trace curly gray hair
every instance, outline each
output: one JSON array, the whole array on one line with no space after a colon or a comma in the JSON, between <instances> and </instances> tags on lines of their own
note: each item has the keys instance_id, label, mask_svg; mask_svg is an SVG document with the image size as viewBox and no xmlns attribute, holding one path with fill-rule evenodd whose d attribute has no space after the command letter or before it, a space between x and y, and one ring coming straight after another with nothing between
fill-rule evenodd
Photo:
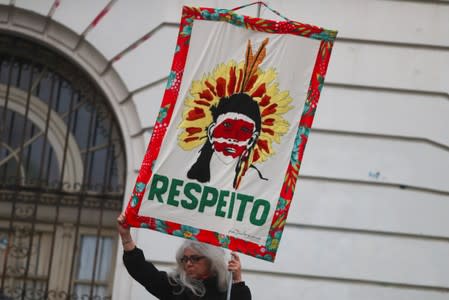
<instances>
[{"instance_id":1,"label":"curly gray hair","mask_svg":"<svg viewBox=\"0 0 449 300\"><path fill-rule=\"evenodd\" d=\"M199 255L205 256L210 265L210 274L217 277L217 286L218 290L223 292L227 290L228 284L230 277L225 259L225 253L223 249L211 245L190 240L186 240L177 251L176 256L176 260L177 264L175 269L168 275L169 282L174 286L179 287L175 293L180 295L186 288L192 291L196 295L200 297L204 296L206 290L202 281L191 278L187 275L184 269L184 266L181 260L184 255L184 250L189 248L199 253Z\"/></svg>"}]
</instances>

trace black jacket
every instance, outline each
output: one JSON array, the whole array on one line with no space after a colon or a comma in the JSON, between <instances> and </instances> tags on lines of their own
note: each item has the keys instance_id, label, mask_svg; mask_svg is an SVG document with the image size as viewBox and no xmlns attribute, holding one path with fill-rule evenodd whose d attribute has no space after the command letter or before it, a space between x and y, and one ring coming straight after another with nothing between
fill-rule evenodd
<instances>
[{"instance_id":1,"label":"black jacket","mask_svg":"<svg viewBox=\"0 0 449 300\"><path fill-rule=\"evenodd\" d=\"M154 296L161 300L192 300L196 299L207 300L226 300L226 292L220 292L217 287L217 282L216 278L209 278L203 281L206 288L206 293L203 297L199 297L190 292L190 290L185 289L181 294L177 295L173 293L177 288L168 282L168 276L166 272L160 271L150 262L146 261L142 250L136 247L136 248L130 251L124 251L123 258L124 263L129 273L135 280L141 284ZM243 281L232 285L231 294L231 300L251 300L251 294L249 289Z\"/></svg>"}]
</instances>

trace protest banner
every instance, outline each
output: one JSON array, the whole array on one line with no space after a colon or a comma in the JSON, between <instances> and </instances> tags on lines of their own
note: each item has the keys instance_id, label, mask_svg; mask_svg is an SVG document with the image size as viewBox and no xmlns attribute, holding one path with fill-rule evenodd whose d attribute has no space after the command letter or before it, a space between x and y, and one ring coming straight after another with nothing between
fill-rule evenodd
<instances>
[{"instance_id":1,"label":"protest banner","mask_svg":"<svg viewBox=\"0 0 449 300\"><path fill-rule=\"evenodd\" d=\"M269 261L274 261L280 241L293 195L303 155L323 84L336 32L290 20L274 21L240 15L233 10L206 8L184 7L173 62L159 114L126 211L127 223L134 227L147 228L168 234L209 243Z\"/></svg>"}]
</instances>

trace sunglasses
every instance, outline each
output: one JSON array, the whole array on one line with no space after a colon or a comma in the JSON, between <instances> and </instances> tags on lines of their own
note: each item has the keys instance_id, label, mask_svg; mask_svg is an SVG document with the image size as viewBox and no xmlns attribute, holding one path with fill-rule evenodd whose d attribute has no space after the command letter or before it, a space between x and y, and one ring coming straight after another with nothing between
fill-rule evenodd
<instances>
[{"instance_id":1,"label":"sunglasses","mask_svg":"<svg viewBox=\"0 0 449 300\"><path fill-rule=\"evenodd\" d=\"M202 259L206 257L204 256L194 255L188 256L184 255L181 259L180 261L185 264L189 262L189 261L194 264L199 262Z\"/></svg>"}]
</instances>

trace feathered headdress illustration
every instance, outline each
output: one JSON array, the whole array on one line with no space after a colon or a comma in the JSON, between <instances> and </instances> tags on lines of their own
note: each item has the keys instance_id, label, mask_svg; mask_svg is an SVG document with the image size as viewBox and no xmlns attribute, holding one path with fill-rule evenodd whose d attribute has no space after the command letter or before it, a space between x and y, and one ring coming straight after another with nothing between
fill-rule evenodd
<instances>
[{"instance_id":1,"label":"feathered headdress illustration","mask_svg":"<svg viewBox=\"0 0 449 300\"><path fill-rule=\"evenodd\" d=\"M275 153L272 142L280 143L281 138L288 130L289 124L282 116L293 107L289 105L292 100L288 91L280 91L276 81L277 73L273 67L263 71L260 67L266 56L269 39L265 38L261 43L257 51L253 53L252 42L248 40L245 56L245 60L238 63L232 60L224 64L219 64L210 74L204 74L200 80L193 81L190 88L190 94L186 99L182 120L179 126L181 132L178 137L178 145L184 150L188 151L203 145L208 139L207 128L213 121L211 107L216 107L221 99L239 93L244 93L250 96L259 106L261 122L261 127L257 140L239 159L236 166L236 175L232 186L236 189L240 186L242 178L248 169L256 164L264 162Z\"/></svg>"}]
</instances>

